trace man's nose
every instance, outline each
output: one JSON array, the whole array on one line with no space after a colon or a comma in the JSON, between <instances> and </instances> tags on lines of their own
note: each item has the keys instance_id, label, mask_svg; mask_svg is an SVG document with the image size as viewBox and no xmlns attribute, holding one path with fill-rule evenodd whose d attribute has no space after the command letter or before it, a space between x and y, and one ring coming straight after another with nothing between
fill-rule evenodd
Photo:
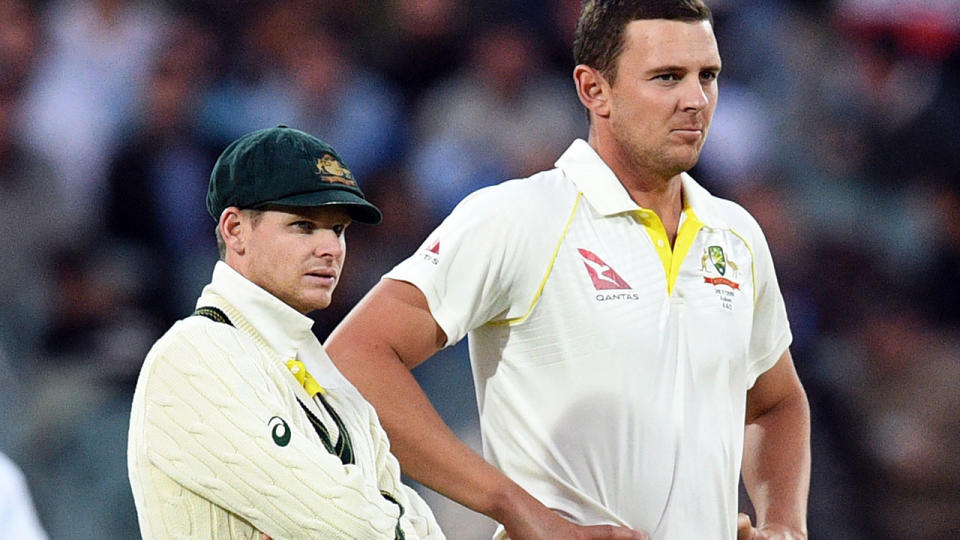
<instances>
[{"instance_id":1,"label":"man's nose","mask_svg":"<svg viewBox=\"0 0 960 540\"><path fill-rule=\"evenodd\" d=\"M709 103L710 98L699 78L692 78L688 81L684 81L683 90L681 96L681 109L689 111L698 111L706 108Z\"/></svg>"},{"instance_id":2,"label":"man's nose","mask_svg":"<svg viewBox=\"0 0 960 540\"><path fill-rule=\"evenodd\" d=\"M330 229L323 229L315 232L315 255L319 257L328 256L339 257L343 252L344 248L341 236Z\"/></svg>"}]
</instances>

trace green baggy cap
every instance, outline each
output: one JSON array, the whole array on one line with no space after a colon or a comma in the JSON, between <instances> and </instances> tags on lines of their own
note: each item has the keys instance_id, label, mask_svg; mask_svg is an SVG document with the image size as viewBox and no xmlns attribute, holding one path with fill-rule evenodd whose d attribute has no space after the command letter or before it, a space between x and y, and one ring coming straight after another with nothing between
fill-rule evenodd
<instances>
[{"instance_id":1,"label":"green baggy cap","mask_svg":"<svg viewBox=\"0 0 960 540\"><path fill-rule=\"evenodd\" d=\"M229 145L217 160L211 173L206 202L208 211L217 221L225 208L233 206L243 209L275 205L311 207L333 205L345 206L352 220L377 225L382 219L382 213L376 206L366 200L353 175L333 148L313 135L282 125L273 128L259 130L244 135Z\"/></svg>"}]
</instances>

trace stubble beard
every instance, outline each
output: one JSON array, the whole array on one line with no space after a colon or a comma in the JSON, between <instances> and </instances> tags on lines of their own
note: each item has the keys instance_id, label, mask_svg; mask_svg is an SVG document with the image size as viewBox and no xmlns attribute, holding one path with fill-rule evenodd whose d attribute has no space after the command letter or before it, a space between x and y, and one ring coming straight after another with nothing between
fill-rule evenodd
<instances>
[{"instance_id":1,"label":"stubble beard","mask_svg":"<svg viewBox=\"0 0 960 540\"><path fill-rule=\"evenodd\" d=\"M618 143L621 161L637 179L644 183L650 183L646 188L655 189L666 184L676 176L691 169L697 164L706 135L706 129L698 143L679 143L669 140L669 134L655 146L649 146L650 141L645 141L627 126L613 123L613 134Z\"/></svg>"},{"instance_id":2,"label":"stubble beard","mask_svg":"<svg viewBox=\"0 0 960 540\"><path fill-rule=\"evenodd\" d=\"M628 149L627 158L629 165L633 171L648 174L652 177L662 179L664 183L680 174L688 171L694 167L699 159L701 146L695 148L692 155L677 155L676 147L668 144L664 144L657 148L652 150L636 146L632 146Z\"/></svg>"}]
</instances>

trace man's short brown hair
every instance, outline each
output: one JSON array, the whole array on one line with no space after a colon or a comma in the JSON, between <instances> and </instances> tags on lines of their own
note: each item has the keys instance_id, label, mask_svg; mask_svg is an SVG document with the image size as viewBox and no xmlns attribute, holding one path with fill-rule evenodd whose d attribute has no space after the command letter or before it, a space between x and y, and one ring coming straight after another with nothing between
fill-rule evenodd
<instances>
[{"instance_id":1,"label":"man's short brown hair","mask_svg":"<svg viewBox=\"0 0 960 540\"><path fill-rule=\"evenodd\" d=\"M635 20L665 19L688 22L707 21L713 26L712 12L702 0L585 0L576 28L574 43L574 57L576 65L583 64L598 70L612 85L617 75L617 62L625 43L624 32L627 24Z\"/></svg>"}]
</instances>

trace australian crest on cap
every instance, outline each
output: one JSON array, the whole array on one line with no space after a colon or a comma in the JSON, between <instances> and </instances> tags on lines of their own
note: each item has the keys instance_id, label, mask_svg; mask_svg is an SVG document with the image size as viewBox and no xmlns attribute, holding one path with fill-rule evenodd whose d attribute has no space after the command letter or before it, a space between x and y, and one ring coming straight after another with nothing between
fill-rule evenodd
<instances>
[{"instance_id":1,"label":"australian crest on cap","mask_svg":"<svg viewBox=\"0 0 960 540\"><path fill-rule=\"evenodd\" d=\"M343 166L341 162L335 157L328 153L317 159L317 171L322 177L322 181L343 184L355 187L356 183L350 170Z\"/></svg>"}]
</instances>

